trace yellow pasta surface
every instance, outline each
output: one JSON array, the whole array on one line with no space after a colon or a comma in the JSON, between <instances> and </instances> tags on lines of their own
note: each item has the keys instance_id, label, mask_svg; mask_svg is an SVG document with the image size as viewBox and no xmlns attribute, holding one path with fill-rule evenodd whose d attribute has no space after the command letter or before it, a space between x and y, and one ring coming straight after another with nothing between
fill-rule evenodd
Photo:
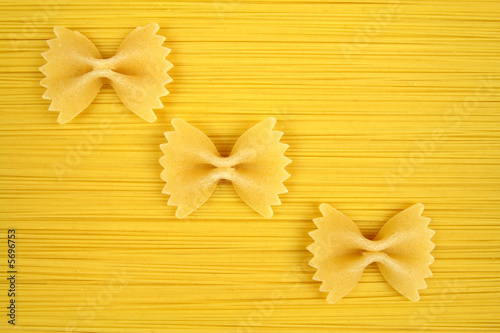
<instances>
[{"instance_id":1,"label":"yellow pasta surface","mask_svg":"<svg viewBox=\"0 0 500 333\"><path fill-rule=\"evenodd\" d=\"M16 332L385 332L467 332L500 331L500 57L500 3L496 1L374 1L253 1L235 0L193 1L1 0L0 5L0 283L0 332L15 331L8 322L10 275L15 274ZM259 216L238 197L229 181L220 181L209 201L182 221L175 217L176 208L168 205L158 160L163 154L159 147L173 118L180 118L200 129L211 139L221 155L227 157L240 134L267 117L276 117L275 131L285 132L281 140L290 146L285 155L293 161L286 169L292 176L285 182L288 192L269 220ZM48 111L50 102L41 98L46 88L40 86L43 53L56 25L80 32L92 41L104 58L111 58L133 28L157 22L172 64L169 95L161 98L164 108L154 110L158 121L149 124L128 110L111 87L105 85L86 110L64 126L57 123L57 113ZM308 233L316 228L312 220L321 215L317 207L325 201L354 220L363 235L371 240L389 218L416 203L423 202L430 229L435 230L432 271L419 302L409 302L388 284L375 264L368 265L355 289L334 304L328 304L313 277L315 269L307 264L313 256L306 248L313 242ZM15 229L15 273L8 273L8 229Z\"/></svg>"}]
</instances>

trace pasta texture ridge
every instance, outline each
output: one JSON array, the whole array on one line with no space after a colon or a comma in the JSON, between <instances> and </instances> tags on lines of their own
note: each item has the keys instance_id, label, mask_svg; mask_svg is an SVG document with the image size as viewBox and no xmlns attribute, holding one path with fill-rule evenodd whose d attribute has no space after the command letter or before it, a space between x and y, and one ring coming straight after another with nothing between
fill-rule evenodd
<instances>
[{"instance_id":1,"label":"pasta texture ridge","mask_svg":"<svg viewBox=\"0 0 500 333\"><path fill-rule=\"evenodd\" d=\"M152 109L164 108L160 98L168 94L165 85L172 81L167 72L173 65L165 59L171 50L162 45L166 38L156 34L160 28L158 24L152 23L143 27L138 27L129 34L123 41L113 57L104 59L91 41L81 33L59 26L53 28L56 38L48 41L50 49L42 54L47 63L39 69L46 77L41 81L41 85L46 88L43 98L51 101L49 111L59 111L58 122L63 125L73 119L91 104L104 84L109 84L113 87L123 104L134 113L148 122L154 122L157 118Z\"/></svg>"},{"instance_id":2,"label":"pasta texture ridge","mask_svg":"<svg viewBox=\"0 0 500 333\"><path fill-rule=\"evenodd\" d=\"M280 142L283 132L273 131L276 120L272 118L268 118L249 129L238 139L228 157L221 157L211 140L201 131L181 119L173 119L172 124L175 130L164 134L169 142L160 146L164 154L160 159L160 163L164 168L161 177L166 183L163 189L163 193L171 195L168 201L168 205L177 206L176 216L181 219L187 216L205 203L212 194L220 179L226 179L231 181L237 193L246 204L264 217L269 218L274 214L271 205L281 205L278 195L288 192L283 183L290 175L284 168L292 161L283 155L289 146Z\"/></svg>"},{"instance_id":3,"label":"pasta texture ridge","mask_svg":"<svg viewBox=\"0 0 500 333\"><path fill-rule=\"evenodd\" d=\"M320 207L323 217L314 219L314 223L319 228L309 233L315 242L307 248L314 256L308 264L317 269L313 279L322 282L320 291L329 293L326 299L330 303L334 303L342 298L355 288L359 281L366 266L375 261L386 281L396 290L411 301L418 301L420 298L418 290L428 288L424 279L433 275L428 265L433 264L434 258L430 253L434 248L434 243L430 240L435 232L427 227L431 219L423 216L424 204L416 204L399 213L390 219L382 228L373 240L369 240L362 235L358 227L349 217L324 202Z\"/></svg>"}]
</instances>

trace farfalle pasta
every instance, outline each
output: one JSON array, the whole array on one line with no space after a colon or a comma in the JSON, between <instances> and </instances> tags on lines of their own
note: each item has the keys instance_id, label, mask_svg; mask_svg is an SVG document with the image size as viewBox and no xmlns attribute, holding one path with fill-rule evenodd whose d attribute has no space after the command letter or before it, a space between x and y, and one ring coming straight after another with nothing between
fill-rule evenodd
<instances>
[{"instance_id":1,"label":"farfalle pasta","mask_svg":"<svg viewBox=\"0 0 500 333\"><path fill-rule=\"evenodd\" d=\"M425 278L432 276L429 266L434 260L430 253L435 246L430 239L435 232L427 227L431 219L421 216L425 207L421 204L416 204L392 217L382 228L373 240L366 239L352 220L328 204L323 204L319 207L324 217L313 219L318 229L309 233L315 242L307 248L315 257L308 263L317 270L313 278L322 282L320 291L329 293L326 300L330 303L334 303L350 292L358 283L365 267L371 263L376 262L383 276L390 285L404 296L413 301L421 299L417 290L426 288Z\"/></svg>"},{"instance_id":2,"label":"farfalle pasta","mask_svg":"<svg viewBox=\"0 0 500 333\"><path fill-rule=\"evenodd\" d=\"M270 206L282 204L277 195L288 192L282 182L290 176L284 167L292 161L283 155L289 146L280 142L283 133L272 130L276 122L275 118L268 118L246 131L237 141L228 157L221 157L211 140L202 132L181 119L173 119L172 124L175 130L164 134L169 142L160 146L164 154L159 161L164 168L161 177L166 183L162 192L171 195L168 201L169 205L177 206L176 217L184 218L205 203L212 194L220 179L230 180L239 196L253 209L268 219L274 214Z\"/></svg>"},{"instance_id":3,"label":"farfalle pasta","mask_svg":"<svg viewBox=\"0 0 500 333\"><path fill-rule=\"evenodd\" d=\"M49 110L60 112L58 122L62 124L67 123L88 107L104 84L110 84L115 90L120 99L126 107L140 117L149 122L153 122L157 119L153 110L164 107L159 97L169 94L164 85L172 81L167 72L173 65L165 59L171 49L161 46L166 38L155 34L159 29L158 24L153 23L146 26L136 28L122 42L115 56L104 60L98 50L87 37L76 31L72 31L62 27L54 27L57 38L47 41L50 49L42 54L47 63L39 69L47 76L40 82L46 89L43 98L51 100Z\"/></svg>"}]
</instances>

